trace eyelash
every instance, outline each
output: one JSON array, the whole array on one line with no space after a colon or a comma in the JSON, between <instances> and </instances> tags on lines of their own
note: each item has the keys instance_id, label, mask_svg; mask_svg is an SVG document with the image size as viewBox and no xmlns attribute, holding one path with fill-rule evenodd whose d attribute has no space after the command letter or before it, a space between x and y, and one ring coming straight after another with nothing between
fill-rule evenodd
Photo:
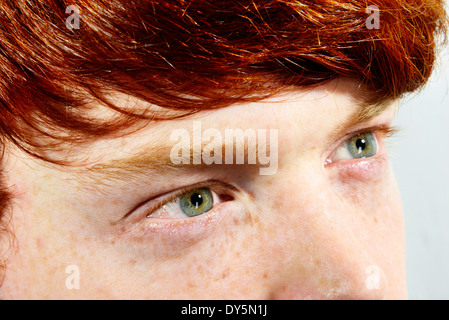
<instances>
[{"instance_id":1,"label":"eyelash","mask_svg":"<svg viewBox=\"0 0 449 320\"><path fill-rule=\"evenodd\" d=\"M175 202L184 195L201 188L207 188L216 193L222 202L234 200L233 194L238 191L235 187L227 183L211 180L186 187L177 192L172 193L172 194L156 204L145 210L145 218L149 218L152 214L166 205ZM380 142L383 139L392 137L400 130L396 127L388 126L375 126L354 131L347 134L338 142L337 147L338 148L351 138L359 134L368 133L373 133ZM146 202L156 201L160 198L164 197L164 194ZM332 163L332 161L328 163L329 158L326 162L326 164Z\"/></svg>"},{"instance_id":2,"label":"eyelash","mask_svg":"<svg viewBox=\"0 0 449 320\"><path fill-rule=\"evenodd\" d=\"M233 200L234 198L231 194L237 191L235 187L226 183L212 180L189 186L184 188L180 191L173 194L167 197L162 201L159 202L155 205L146 210L145 218L149 218L155 212L160 209L164 206L170 203L177 201L180 197L193 191L202 188L208 188L212 191L216 193L222 202L229 201Z\"/></svg>"},{"instance_id":3,"label":"eyelash","mask_svg":"<svg viewBox=\"0 0 449 320\"><path fill-rule=\"evenodd\" d=\"M398 127L390 126L375 126L373 127L372 127L360 130L347 134L344 141L345 141L359 134L370 133L372 133L376 135L376 136L380 134L383 138L388 138L392 137L398 133L399 131Z\"/></svg>"},{"instance_id":4,"label":"eyelash","mask_svg":"<svg viewBox=\"0 0 449 320\"><path fill-rule=\"evenodd\" d=\"M334 143L333 151L329 157L325 160L325 165L331 164L334 162L330 158L334 155L335 151L339 148L351 138L361 134L365 134L370 133L374 135L380 144L381 141L394 136L400 131L398 127L390 126L374 126L372 127L366 128L354 131L347 134L335 144ZM358 159L353 159L356 160Z\"/></svg>"}]
</instances>

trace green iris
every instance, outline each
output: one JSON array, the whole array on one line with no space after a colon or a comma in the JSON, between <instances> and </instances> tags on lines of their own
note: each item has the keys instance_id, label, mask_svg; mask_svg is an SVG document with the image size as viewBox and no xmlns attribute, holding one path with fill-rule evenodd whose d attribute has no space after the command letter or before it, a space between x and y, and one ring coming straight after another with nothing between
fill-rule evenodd
<instances>
[{"instance_id":1,"label":"green iris","mask_svg":"<svg viewBox=\"0 0 449 320\"><path fill-rule=\"evenodd\" d=\"M211 191L207 188L199 188L187 193L180 197L180 206L183 213L190 217L191 217L203 214L208 211L213 207L213 196Z\"/></svg>"},{"instance_id":2,"label":"green iris","mask_svg":"<svg viewBox=\"0 0 449 320\"><path fill-rule=\"evenodd\" d=\"M377 141L373 133L361 133L351 138L346 142L347 146L347 151L348 149L350 155L355 158L365 158L374 156L377 152L378 146Z\"/></svg>"}]
</instances>

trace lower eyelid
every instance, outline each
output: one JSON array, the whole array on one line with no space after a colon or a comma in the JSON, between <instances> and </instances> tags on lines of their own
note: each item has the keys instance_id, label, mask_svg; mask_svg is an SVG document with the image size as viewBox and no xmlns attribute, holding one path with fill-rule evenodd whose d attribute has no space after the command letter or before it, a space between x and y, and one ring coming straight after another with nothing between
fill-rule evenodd
<instances>
[{"instance_id":1,"label":"lower eyelid","mask_svg":"<svg viewBox=\"0 0 449 320\"><path fill-rule=\"evenodd\" d=\"M217 194L220 202L210 210L204 214L188 218L174 219L155 218L151 219L146 217L152 204L148 203L141 206L135 211L132 212L128 218L121 220L120 224L117 224L119 235L147 247L149 238L153 243L161 243L160 247L171 248L169 252L181 252L186 248L208 237L213 233L220 232L227 224L232 222L234 218L245 214L246 208L243 201L232 201L246 193L244 191L226 183L211 181L206 182L208 183L197 184L203 187L214 185L211 189ZM158 246L152 246L157 250Z\"/></svg>"},{"instance_id":2,"label":"lower eyelid","mask_svg":"<svg viewBox=\"0 0 449 320\"><path fill-rule=\"evenodd\" d=\"M378 130L382 132L373 132L377 141L377 153L371 157L361 158L355 158L339 160L334 162L330 161L331 162L326 161L325 166L331 171L333 175L337 176L339 180L343 180L343 181L355 179L361 181L375 181L381 179L389 166L389 157L385 146L387 135L388 135L387 130Z\"/></svg>"},{"instance_id":3,"label":"lower eyelid","mask_svg":"<svg viewBox=\"0 0 449 320\"><path fill-rule=\"evenodd\" d=\"M388 158L384 155L380 155L369 158L366 158L356 161L342 165L339 169L339 174L342 179L350 178L362 181L373 181L380 180L384 175L385 170L388 166Z\"/></svg>"},{"instance_id":4,"label":"lower eyelid","mask_svg":"<svg viewBox=\"0 0 449 320\"><path fill-rule=\"evenodd\" d=\"M177 209L175 208L180 204L176 202L170 202L166 204L165 204L155 211L146 215L146 218L150 218L155 219L155 218L164 219L175 219L178 217L174 216L173 211ZM170 216L168 217L163 218L165 217L164 216Z\"/></svg>"},{"instance_id":5,"label":"lower eyelid","mask_svg":"<svg viewBox=\"0 0 449 320\"><path fill-rule=\"evenodd\" d=\"M115 225L125 223L123 224L132 223L139 223L143 220L148 220L147 216L148 216L158 208L173 202L174 201L179 198L182 193L174 191L175 192L167 192L165 196L158 196L153 198L153 200L147 200L137 205L127 213L119 220L113 223ZM195 188L205 187L209 186L213 186L217 190L221 200L224 201L232 200L233 196L230 194L238 191L238 189L226 183L223 183L213 180L204 183L198 184ZM172 197L175 199L172 201L168 201L165 199L170 199ZM229 190L226 194L225 190ZM188 187L183 188L187 189Z\"/></svg>"},{"instance_id":6,"label":"lower eyelid","mask_svg":"<svg viewBox=\"0 0 449 320\"><path fill-rule=\"evenodd\" d=\"M119 232L122 236L141 244L142 246L147 247L149 238L154 243L161 244L152 246L156 250L162 246L167 253L167 247L171 253L180 252L180 253L188 247L204 239L206 239L212 234L222 231L225 226L233 221L233 217L242 215L243 208L240 202L233 202L228 205L220 205L215 209L205 214L186 219L140 219L139 221L127 222L121 227Z\"/></svg>"},{"instance_id":7,"label":"lower eyelid","mask_svg":"<svg viewBox=\"0 0 449 320\"><path fill-rule=\"evenodd\" d=\"M362 181L376 181L382 178L388 167L389 159L388 154L378 149L378 153L372 157L355 159L349 159L337 161L328 165L329 169L332 173L332 175L337 177L341 181L357 180Z\"/></svg>"},{"instance_id":8,"label":"lower eyelid","mask_svg":"<svg viewBox=\"0 0 449 320\"><path fill-rule=\"evenodd\" d=\"M360 134L365 133L369 133L373 134L373 135L376 140L377 146L377 150L376 154L370 157L375 157L382 152L384 148L383 145L385 143L385 139L390 136L394 135L398 130L394 128L390 127L383 127L375 129L364 131L357 133L353 134L342 141L329 157L325 159L324 165L327 166L335 163L341 161L353 160L352 161L363 159L364 158L352 158L337 160L333 159L336 153L347 144L350 139Z\"/></svg>"},{"instance_id":9,"label":"lower eyelid","mask_svg":"<svg viewBox=\"0 0 449 320\"><path fill-rule=\"evenodd\" d=\"M154 233L164 233L180 232L190 233L198 228L202 228L223 218L227 215L232 212L232 207L239 206L238 202L231 202L229 206L225 203L235 198L227 195L217 195L220 199L219 203L214 204L213 208L203 214L191 217L186 216L182 218L144 218L137 222L137 224L142 226L142 228L148 228L147 232ZM176 202L175 205L179 205Z\"/></svg>"}]
</instances>

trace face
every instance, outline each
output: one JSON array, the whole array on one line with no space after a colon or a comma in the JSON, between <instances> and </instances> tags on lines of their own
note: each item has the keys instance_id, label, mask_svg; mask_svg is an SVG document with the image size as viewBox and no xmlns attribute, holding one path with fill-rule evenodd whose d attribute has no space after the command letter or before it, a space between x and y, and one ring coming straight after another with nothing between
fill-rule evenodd
<instances>
[{"instance_id":1,"label":"face","mask_svg":"<svg viewBox=\"0 0 449 320\"><path fill-rule=\"evenodd\" d=\"M17 246L8 262L5 280L0 290L0 298L170 299L406 299L403 222L399 194L389 163L385 142L388 130L395 116L396 106L392 104L373 117L357 122L351 121L359 110L353 86L341 81L255 103L235 105L218 110L202 112L188 118L150 123L140 130L121 137L104 139L63 150L74 166L65 167L47 164L27 156L11 146L8 150L4 166L9 185L13 186L12 221ZM226 139L226 134L237 129L255 133L257 140L248 138L244 161L238 164L231 154L244 144ZM255 155L256 161L249 161L255 143L265 146Z\"/></svg>"}]
</instances>

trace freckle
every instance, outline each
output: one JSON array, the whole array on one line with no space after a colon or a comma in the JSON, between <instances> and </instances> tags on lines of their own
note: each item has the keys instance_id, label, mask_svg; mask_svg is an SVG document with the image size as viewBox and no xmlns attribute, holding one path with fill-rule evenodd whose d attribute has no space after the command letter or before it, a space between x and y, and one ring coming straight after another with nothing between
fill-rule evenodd
<instances>
[{"instance_id":1,"label":"freckle","mask_svg":"<svg viewBox=\"0 0 449 320\"><path fill-rule=\"evenodd\" d=\"M135 265L137 261L135 259L131 259L129 262L131 266L135 266Z\"/></svg>"},{"instance_id":2,"label":"freckle","mask_svg":"<svg viewBox=\"0 0 449 320\"><path fill-rule=\"evenodd\" d=\"M375 216L374 218L374 222L377 223L378 223L378 220Z\"/></svg>"},{"instance_id":3,"label":"freckle","mask_svg":"<svg viewBox=\"0 0 449 320\"><path fill-rule=\"evenodd\" d=\"M42 239L39 237L38 236L35 240L36 245L38 249L41 249L43 246Z\"/></svg>"},{"instance_id":4,"label":"freckle","mask_svg":"<svg viewBox=\"0 0 449 320\"><path fill-rule=\"evenodd\" d=\"M251 213L252 218L255 224L258 224L260 221L259 215L255 213Z\"/></svg>"},{"instance_id":5,"label":"freckle","mask_svg":"<svg viewBox=\"0 0 449 320\"><path fill-rule=\"evenodd\" d=\"M250 226L254 225L254 221L253 217L251 213L247 213L245 217L245 224L252 225Z\"/></svg>"},{"instance_id":6,"label":"freckle","mask_svg":"<svg viewBox=\"0 0 449 320\"><path fill-rule=\"evenodd\" d=\"M116 199L117 200L113 200L111 203L111 205L115 206L119 206L121 203L121 201L120 201Z\"/></svg>"},{"instance_id":7,"label":"freckle","mask_svg":"<svg viewBox=\"0 0 449 320\"><path fill-rule=\"evenodd\" d=\"M268 275L265 271L263 274L263 279L267 279L268 277Z\"/></svg>"},{"instance_id":8,"label":"freckle","mask_svg":"<svg viewBox=\"0 0 449 320\"><path fill-rule=\"evenodd\" d=\"M225 279L229 274L229 269L226 269L222 274L221 279Z\"/></svg>"}]
</instances>

